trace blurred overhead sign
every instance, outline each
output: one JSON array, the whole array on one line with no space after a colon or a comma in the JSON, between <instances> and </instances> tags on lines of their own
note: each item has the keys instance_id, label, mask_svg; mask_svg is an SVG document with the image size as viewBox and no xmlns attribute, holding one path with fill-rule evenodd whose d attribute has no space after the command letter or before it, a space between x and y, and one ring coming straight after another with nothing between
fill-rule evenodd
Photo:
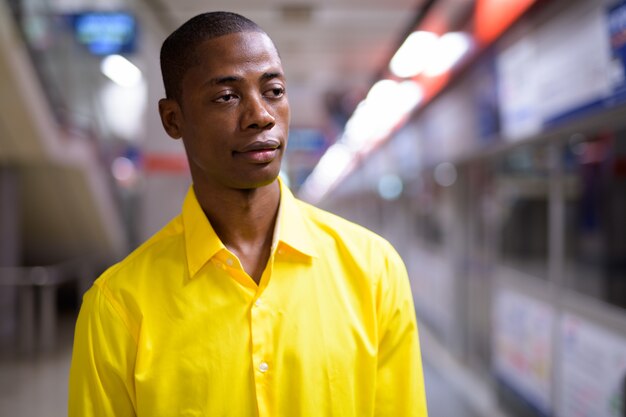
<instances>
[{"instance_id":1,"label":"blurred overhead sign","mask_svg":"<svg viewBox=\"0 0 626 417\"><path fill-rule=\"evenodd\" d=\"M136 48L137 26L135 17L131 14L123 12L84 12L70 15L70 17L75 36L78 42L85 45L92 54L99 55L104 55L124 53L133 53Z\"/></svg>"}]
</instances>

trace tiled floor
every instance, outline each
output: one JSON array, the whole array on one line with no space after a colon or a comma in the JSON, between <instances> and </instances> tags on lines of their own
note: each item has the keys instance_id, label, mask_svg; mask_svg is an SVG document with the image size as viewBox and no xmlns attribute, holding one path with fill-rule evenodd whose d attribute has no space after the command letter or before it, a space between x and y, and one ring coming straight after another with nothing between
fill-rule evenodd
<instances>
[{"instance_id":1,"label":"tiled floor","mask_svg":"<svg viewBox=\"0 0 626 417\"><path fill-rule=\"evenodd\" d=\"M68 370L71 354L71 344L72 324L71 319L63 321L60 327L58 348L53 352L28 359L13 355L0 358L0 417L62 417L67 415L66 399ZM504 417L500 412L492 410L492 404L485 400L485 391L479 391L476 384L469 382L460 374L461 370L435 345L427 342L423 344L424 358L424 369L430 417ZM422 331L421 338L428 338L427 332Z\"/></svg>"},{"instance_id":2,"label":"tiled floor","mask_svg":"<svg viewBox=\"0 0 626 417\"><path fill-rule=\"evenodd\" d=\"M483 417L477 415L469 406L465 400L459 394L455 392L443 375L442 375L428 362L424 362L424 375L426 386L428 408L430 417Z\"/></svg>"},{"instance_id":3,"label":"tiled floor","mask_svg":"<svg viewBox=\"0 0 626 417\"><path fill-rule=\"evenodd\" d=\"M67 415L67 383L71 353L71 343L73 328L73 318L69 317L59 322L57 337L57 347L52 351L42 354L21 355L13 352L4 352L0 358L0 417L61 417Z\"/></svg>"}]
</instances>

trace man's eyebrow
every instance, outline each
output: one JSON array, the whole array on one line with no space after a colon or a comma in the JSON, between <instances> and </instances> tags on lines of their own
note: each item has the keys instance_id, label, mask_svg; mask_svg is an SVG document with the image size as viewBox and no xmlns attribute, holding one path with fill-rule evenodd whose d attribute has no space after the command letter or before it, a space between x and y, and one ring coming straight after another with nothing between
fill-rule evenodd
<instances>
[{"instance_id":1,"label":"man's eyebrow","mask_svg":"<svg viewBox=\"0 0 626 417\"><path fill-rule=\"evenodd\" d=\"M232 75L227 75L225 76L221 76L210 79L206 84L211 85L222 85L242 81L244 77ZM259 79L261 81L265 81L277 78L283 79L285 75L281 72L269 72L263 73Z\"/></svg>"},{"instance_id":2,"label":"man's eyebrow","mask_svg":"<svg viewBox=\"0 0 626 417\"><path fill-rule=\"evenodd\" d=\"M277 78L284 79L284 74L280 72L265 72L260 78L261 81L265 81Z\"/></svg>"},{"instance_id":3,"label":"man's eyebrow","mask_svg":"<svg viewBox=\"0 0 626 417\"><path fill-rule=\"evenodd\" d=\"M209 80L207 84L214 85L221 85L239 81L243 80L242 79L242 77L231 75L227 75L229 76L222 76L213 78Z\"/></svg>"}]
</instances>

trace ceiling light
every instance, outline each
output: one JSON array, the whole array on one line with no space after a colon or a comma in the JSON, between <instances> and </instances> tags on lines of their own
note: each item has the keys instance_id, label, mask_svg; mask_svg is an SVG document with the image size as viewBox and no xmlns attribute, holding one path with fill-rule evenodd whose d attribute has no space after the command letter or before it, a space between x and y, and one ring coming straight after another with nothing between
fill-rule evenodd
<instances>
[{"instance_id":1,"label":"ceiling light","mask_svg":"<svg viewBox=\"0 0 626 417\"><path fill-rule=\"evenodd\" d=\"M451 32L442 36L437 42L437 46L429 57L428 64L424 70L424 74L428 76L435 76L443 74L454 67L469 50L471 46L471 41L469 35L461 32Z\"/></svg>"},{"instance_id":2,"label":"ceiling light","mask_svg":"<svg viewBox=\"0 0 626 417\"><path fill-rule=\"evenodd\" d=\"M142 75L140 70L131 62L122 56L120 55L109 55L103 59L100 66L101 72L114 82L123 87L131 87L136 85L141 81Z\"/></svg>"},{"instance_id":3,"label":"ceiling light","mask_svg":"<svg viewBox=\"0 0 626 417\"><path fill-rule=\"evenodd\" d=\"M393 74L403 78L412 77L423 71L426 66L436 47L438 38L434 33L423 31L417 31L410 34L390 61L390 69Z\"/></svg>"},{"instance_id":4,"label":"ceiling light","mask_svg":"<svg viewBox=\"0 0 626 417\"><path fill-rule=\"evenodd\" d=\"M346 143L355 150L366 148L388 135L397 124L419 104L423 97L421 86L412 80L400 82L384 79L373 85L365 100L359 104L346 125L344 138Z\"/></svg>"}]
</instances>

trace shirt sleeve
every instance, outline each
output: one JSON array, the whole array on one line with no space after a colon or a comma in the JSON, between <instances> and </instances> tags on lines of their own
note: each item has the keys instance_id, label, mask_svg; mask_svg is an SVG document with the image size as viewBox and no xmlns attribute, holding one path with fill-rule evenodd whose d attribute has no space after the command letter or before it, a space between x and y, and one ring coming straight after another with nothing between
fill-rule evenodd
<instances>
[{"instance_id":1,"label":"shirt sleeve","mask_svg":"<svg viewBox=\"0 0 626 417\"><path fill-rule=\"evenodd\" d=\"M105 416L128 417L136 415L135 410L133 372L137 345L119 308L104 294L102 289L96 284L85 294L76 326L69 381L68 417L88 417Z\"/></svg>"},{"instance_id":2,"label":"shirt sleeve","mask_svg":"<svg viewBox=\"0 0 626 417\"><path fill-rule=\"evenodd\" d=\"M420 348L414 306L407 272L402 260L395 250L391 249L378 285L379 331L379 343L375 406L375 417L427 417L427 410Z\"/></svg>"}]
</instances>

